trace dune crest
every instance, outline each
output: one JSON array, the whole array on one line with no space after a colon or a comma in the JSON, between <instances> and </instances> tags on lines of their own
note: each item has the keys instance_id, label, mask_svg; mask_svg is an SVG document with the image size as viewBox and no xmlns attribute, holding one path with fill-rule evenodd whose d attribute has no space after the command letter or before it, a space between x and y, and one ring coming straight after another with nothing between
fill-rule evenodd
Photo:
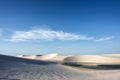
<instances>
[{"instance_id":1,"label":"dune crest","mask_svg":"<svg viewBox=\"0 0 120 80\"><path fill-rule=\"evenodd\" d=\"M51 53L53 54L40 55L21 55L16 57L31 59L40 60L45 60L46 62L46 60L50 61L59 62L63 62L64 59L68 57L70 57L70 55L62 55L55 53Z\"/></svg>"}]
</instances>

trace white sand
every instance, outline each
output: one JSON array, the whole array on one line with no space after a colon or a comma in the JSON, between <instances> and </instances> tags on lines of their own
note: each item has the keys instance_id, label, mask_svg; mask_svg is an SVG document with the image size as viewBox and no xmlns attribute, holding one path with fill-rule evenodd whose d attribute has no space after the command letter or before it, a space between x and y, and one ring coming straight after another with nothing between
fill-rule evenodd
<instances>
[{"instance_id":1,"label":"white sand","mask_svg":"<svg viewBox=\"0 0 120 80\"><path fill-rule=\"evenodd\" d=\"M42 56L34 55L29 55L25 56L21 55L17 57L23 58L32 59L39 60L50 61L59 62L63 62L63 60L67 57L69 57L69 55L60 55L56 53L51 53L53 54L40 55Z\"/></svg>"},{"instance_id":2,"label":"white sand","mask_svg":"<svg viewBox=\"0 0 120 80\"><path fill-rule=\"evenodd\" d=\"M73 64L88 65L120 65L120 58L112 57L112 54L109 58L109 56L95 55L78 55L80 56L76 56L68 57L64 59L64 63L67 63L70 64L68 63Z\"/></svg>"},{"instance_id":3,"label":"white sand","mask_svg":"<svg viewBox=\"0 0 120 80\"><path fill-rule=\"evenodd\" d=\"M21 58L13 57L8 56L0 55L0 80L120 80L120 69L112 70L100 70L88 69L82 68L78 67L80 68L75 68L70 66L66 66L61 64L53 63L55 62L39 61L33 60Z\"/></svg>"},{"instance_id":4,"label":"white sand","mask_svg":"<svg viewBox=\"0 0 120 80\"><path fill-rule=\"evenodd\" d=\"M112 57L119 58L120 58L120 54L103 54L102 56Z\"/></svg>"}]
</instances>

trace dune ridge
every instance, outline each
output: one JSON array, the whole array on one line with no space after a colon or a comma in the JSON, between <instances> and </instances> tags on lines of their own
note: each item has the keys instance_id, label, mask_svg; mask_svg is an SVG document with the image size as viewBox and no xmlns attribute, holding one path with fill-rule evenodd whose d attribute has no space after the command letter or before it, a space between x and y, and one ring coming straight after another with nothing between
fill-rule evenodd
<instances>
[{"instance_id":1,"label":"dune ridge","mask_svg":"<svg viewBox=\"0 0 120 80\"><path fill-rule=\"evenodd\" d=\"M22 55L16 57L31 59L40 60L45 60L46 62L46 60L50 61L59 62L63 62L63 60L67 57L69 57L69 55L62 55L55 53L51 53L53 54L40 55L42 56L37 55L33 55L21 56Z\"/></svg>"},{"instance_id":2,"label":"dune ridge","mask_svg":"<svg viewBox=\"0 0 120 80\"><path fill-rule=\"evenodd\" d=\"M41 56L37 55L32 55L24 56L20 56L18 57L31 59L38 60L51 61L65 63L69 64L82 65L92 65L90 66L94 65L92 66L99 65L120 65L120 54L110 54L96 55L80 55L74 56L64 55L60 55L56 53L51 53L53 54L39 55Z\"/></svg>"}]
</instances>

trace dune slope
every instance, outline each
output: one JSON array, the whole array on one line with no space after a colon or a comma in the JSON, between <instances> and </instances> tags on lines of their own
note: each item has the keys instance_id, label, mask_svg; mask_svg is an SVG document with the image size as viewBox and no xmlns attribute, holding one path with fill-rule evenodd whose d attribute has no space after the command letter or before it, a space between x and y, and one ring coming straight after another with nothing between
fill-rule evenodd
<instances>
[{"instance_id":1,"label":"dune slope","mask_svg":"<svg viewBox=\"0 0 120 80\"><path fill-rule=\"evenodd\" d=\"M120 70L106 70L108 71L100 70L83 69L81 68L77 69L73 67L61 65L62 64L58 64L54 62L43 61L39 61L35 60L25 59L14 57L7 56L1 55L0 56L0 80L94 80L92 79L97 80L120 80Z\"/></svg>"}]
</instances>

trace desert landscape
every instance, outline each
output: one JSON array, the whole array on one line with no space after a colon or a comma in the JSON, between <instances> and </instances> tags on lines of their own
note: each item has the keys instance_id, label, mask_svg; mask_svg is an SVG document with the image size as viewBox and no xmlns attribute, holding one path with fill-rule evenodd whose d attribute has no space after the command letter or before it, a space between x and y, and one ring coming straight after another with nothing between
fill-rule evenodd
<instances>
[{"instance_id":1,"label":"desert landscape","mask_svg":"<svg viewBox=\"0 0 120 80\"><path fill-rule=\"evenodd\" d=\"M0 0L0 80L120 80L120 0Z\"/></svg>"},{"instance_id":2,"label":"desert landscape","mask_svg":"<svg viewBox=\"0 0 120 80\"><path fill-rule=\"evenodd\" d=\"M99 55L82 55L76 56L68 55L60 55L56 53L52 54L42 55L30 55L12 56L0 55L0 80L119 80L120 78L120 58L115 56L119 56L119 54ZM98 66L100 65L105 65L103 66Z\"/></svg>"}]
</instances>

